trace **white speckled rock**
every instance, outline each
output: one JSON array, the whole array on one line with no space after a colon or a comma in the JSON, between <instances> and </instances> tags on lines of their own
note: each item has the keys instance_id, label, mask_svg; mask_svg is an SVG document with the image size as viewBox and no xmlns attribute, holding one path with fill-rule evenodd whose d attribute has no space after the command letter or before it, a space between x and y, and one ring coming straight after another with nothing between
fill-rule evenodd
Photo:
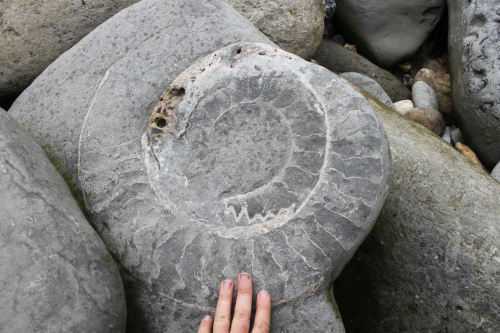
<instances>
[{"instance_id":1,"label":"white speckled rock","mask_svg":"<svg viewBox=\"0 0 500 333\"><path fill-rule=\"evenodd\" d=\"M22 128L0 108L0 266L0 299L0 332L125 332L126 312L124 290L117 267L102 242L87 221L71 194L67 185L40 148Z\"/></svg>"},{"instance_id":2,"label":"white speckled rock","mask_svg":"<svg viewBox=\"0 0 500 333\"><path fill-rule=\"evenodd\" d=\"M432 87L423 81L416 81L412 88L412 99L415 106L416 107L428 108L440 111L439 110L439 104L437 96Z\"/></svg>"},{"instance_id":3,"label":"white speckled rock","mask_svg":"<svg viewBox=\"0 0 500 333\"><path fill-rule=\"evenodd\" d=\"M390 98L381 86L374 80L364 75L358 73L352 72L341 73L340 76L364 89L378 99L383 103L389 107L395 110L395 107L392 102Z\"/></svg>"},{"instance_id":4,"label":"white speckled rock","mask_svg":"<svg viewBox=\"0 0 500 333\"><path fill-rule=\"evenodd\" d=\"M385 135L364 98L342 79L327 70L279 49L227 5L219 1L143 0L113 17L52 64L16 102L9 111L34 131L71 181L106 243L123 267L129 313L127 330L141 332L171 332L194 331L200 319L215 307L218 283L225 278L235 278L240 271L248 271L254 277L255 289L268 288L274 301L273 332L304 332L306 323L314 321L319 331L337 330L341 325L335 317L334 307L326 307L326 289L371 228L385 197L389 164L388 148ZM296 314L300 320L291 324L286 313ZM230 44L238 40L263 42ZM314 311L320 307L324 313L319 317Z\"/></svg>"},{"instance_id":5,"label":"white speckled rock","mask_svg":"<svg viewBox=\"0 0 500 333\"><path fill-rule=\"evenodd\" d=\"M248 19L260 30L282 49L295 54L305 59L310 59L318 47L322 39L324 30L324 15L321 0L296 0L292 1L286 0L224 0L230 4L240 13Z\"/></svg>"},{"instance_id":6,"label":"white speckled rock","mask_svg":"<svg viewBox=\"0 0 500 333\"><path fill-rule=\"evenodd\" d=\"M500 59L498 55L500 51L500 2L496 0L448 0L450 22L449 27L450 67L452 82L452 98L455 118L467 142L478 155L482 162L489 168L493 168L500 159Z\"/></svg>"},{"instance_id":7,"label":"white speckled rock","mask_svg":"<svg viewBox=\"0 0 500 333\"><path fill-rule=\"evenodd\" d=\"M138 0L93 0L87 1L47 0L43 1L31 0L5 0L0 2L0 99L10 95L18 93L32 82L49 64L93 29L120 10L137 1Z\"/></svg>"},{"instance_id":8,"label":"white speckled rock","mask_svg":"<svg viewBox=\"0 0 500 333\"><path fill-rule=\"evenodd\" d=\"M395 110L400 114L404 116L405 116L411 112L414 109L414 105L412 101L410 100L402 100L395 103L394 104Z\"/></svg>"},{"instance_id":9,"label":"white speckled rock","mask_svg":"<svg viewBox=\"0 0 500 333\"><path fill-rule=\"evenodd\" d=\"M359 52L380 66L388 68L414 55L424 41L434 28L441 17L445 4L445 0L338 0L335 17L335 22L340 25L342 32L356 44Z\"/></svg>"}]
</instances>

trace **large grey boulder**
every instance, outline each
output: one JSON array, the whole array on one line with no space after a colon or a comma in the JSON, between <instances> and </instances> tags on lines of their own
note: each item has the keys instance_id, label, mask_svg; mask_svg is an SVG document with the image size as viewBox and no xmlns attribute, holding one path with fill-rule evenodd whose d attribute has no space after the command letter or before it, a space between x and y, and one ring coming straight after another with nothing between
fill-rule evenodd
<instances>
[{"instance_id":1,"label":"large grey boulder","mask_svg":"<svg viewBox=\"0 0 500 333\"><path fill-rule=\"evenodd\" d=\"M281 48L287 51L295 54L305 59L310 59L320 44L324 31L324 12L321 0L296 0L292 1L286 0L223 0L231 5Z\"/></svg>"},{"instance_id":2,"label":"large grey boulder","mask_svg":"<svg viewBox=\"0 0 500 333\"><path fill-rule=\"evenodd\" d=\"M84 217L63 179L56 171L41 149L30 137L4 110L0 109L0 266L0 299L0 332L125 332L126 312L123 285L117 268L100 239Z\"/></svg>"},{"instance_id":3,"label":"large grey boulder","mask_svg":"<svg viewBox=\"0 0 500 333\"><path fill-rule=\"evenodd\" d=\"M391 73L377 66L364 57L330 40L323 39L313 58L321 65L331 70L336 73L353 72L357 72L377 81L393 101L397 101L406 100L411 98L411 92L398 78Z\"/></svg>"},{"instance_id":4,"label":"large grey boulder","mask_svg":"<svg viewBox=\"0 0 500 333\"><path fill-rule=\"evenodd\" d=\"M500 160L500 93L500 60L498 56L500 52L500 36L498 32L500 28L499 16L500 10L500 2L493 0L456 0L458 1L448 1L450 23L449 28L450 69L452 81L452 99L455 118L459 124L467 142L479 156L484 165L492 169Z\"/></svg>"},{"instance_id":5,"label":"large grey boulder","mask_svg":"<svg viewBox=\"0 0 500 333\"><path fill-rule=\"evenodd\" d=\"M395 108L390 98L380 85L374 80L364 75L354 72L347 72L340 74L340 76L352 83L362 88L378 99L383 103L394 110Z\"/></svg>"},{"instance_id":6,"label":"large grey boulder","mask_svg":"<svg viewBox=\"0 0 500 333\"><path fill-rule=\"evenodd\" d=\"M500 222L500 184L441 139L395 113L374 100L369 101L384 125L389 138L393 162L391 186L388 198L373 230L336 282L336 296L347 331L359 332L500 332Z\"/></svg>"},{"instance_id":7,"label":"large grey boulder","mask_svg":"<svg viewBox=\"0 0 500 333\"><path fill-rule=\"evenodd\" d=\"M332 306L328 307L326 289L369 231L383 203L387 189L389 158L385 134L363 97L342 79L327 70L280 50L226 4L219 1L186 1L144 0L114 16L53 63L17 100L9 111L35 132L80 195L88 213L110 249L122 265L128 298L130 331L173 332L194 331L200 319L215 306L220 279L233 278L241 271L251 272L257 289L268 288L273 300L273 332L303 331L288 320L291 314L300 312L304 322L313 320L320 331L337 330L341 325ZM218 48L238 40L266 43L240 43Z\"/></svg>"},{"instance_id":8,"label":"large grey boulder","mask_svg":"<svg viewBox=\"0 0 500 333\"><path fill-rule=\"evenodd\" d=\"M440 20L445 4L445 0L337 0L337 7L335 15L335 21L340 27L344 35L350 38L355 44L359 52L378 65L387 68L413 56Z\"/></svg>"},{"instance_id":9,"label":"large grey boulder","mask_svg":"<svg viewBox=\"0 0 500 333\"><path fill-rule=\"evenodd\" d=\"M120 10L139 0L103 0L81 1L50 0L46 1L22 0L6 0L0 2L0 99L16 94L26 87L54 60L97 26Z\"/></svg>"}]
</instances>

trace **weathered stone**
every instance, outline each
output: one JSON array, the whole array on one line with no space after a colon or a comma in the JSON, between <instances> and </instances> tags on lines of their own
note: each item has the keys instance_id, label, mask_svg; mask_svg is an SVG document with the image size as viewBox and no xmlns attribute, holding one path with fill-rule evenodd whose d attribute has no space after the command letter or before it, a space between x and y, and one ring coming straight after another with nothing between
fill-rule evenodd
<instances>
[{"instance_id":1,"label":"weathered stone","mask_svg":"<svg viewBox=\"0 0 500 333\"><path fill-rule=\"evenodd\" d=\"M415 106L425 108L437 110L439 111L439 104L437 96L432 87L423 81L416 81L412 88L412 99Z\"/></svg>"},{"instance_id":2,"label":"weathered stone","mask_svg":"<svg viewBox=\"0 0 500 333\"><path fill-rule=\"evenodd\" d=\"M500 182L500 161L492 171L490 175L495 179Z\"/></svg>"},{"instance_id":3,"label":"weathered stone","mask_svg":"<svg viewBox=\"0 0 500 333\"><path fill-rule=\"evenodd\" d=\"M122 265L128 298L130 331L161 331L174 332L194 330L205 312L214 311L219 281L246 270L254 276L255 289L268 288L274 303L274 326L294 330L276 314L300 311L313 314L321 295L371 228L385 197L389 160L385 135L365 100L346 81L327 70L278 49L228 6L219 1L186 1L144 0L113 17L60 58L22 94L10 111L36 132L72 182L74 189L81 192L87 211L110 249ZM316 325L322 331L329 331L335 318L333 307L330 313L317 319ZM268 44L250 43L232 44L196 61L200 57L234 40L261 41ZM119 38L121 49L102 48ZM146 17L154 28L141 28ZM149 32L142 41L142 29Z\"/></svg>"},{"instance_id":4,"label":"weathered stone","mask_svg":"<svg viewBox=\"0 0 500 333\"><path fill-rule=\"evenodd\" d=\"M500 226L498 218L500 214L500 184L446 143L415 124L404 119L373 99L370 102L383 124L389 137L393 163L391 189L381 214L372 232L336 281L335 294L347 331L355 332L500 332L500 252Z\"/></svg>"},{"instance_id":5,"label":"weathered stone","mask_svg":"<svg viewBox=\"0 0 500 333\"><path fill-rule=\"evenodd\" d=\"M124 292L118 270L102 242L84 217L62 177L58 174L41 149L30 137L4 110L0 109L0 247L0 286L0 332L125 332L126 312Z\"/></svg>"},{"instance_id":6,"label":"weathered stone","mask_svg":"<svg viewBox=\"0 0 500 333\"><path fill-rule=\"evenodd\" d=\"M286 0L224 0L231 5L281 48L287 51L295 54L305 59L310 59L320 44L324 31L324 15L321 0L296 0L292 1Z\"/></svg>"},{"instance_id":7,"label":"weathered stone","mask_svg":"<svg viewBox=\"0 0 500 333\"><path fill-rule=\"evenodd\" d=\"M333 17L335 12L336 6L335 0L322 0L323 9L324 9L325 20L331 20Z\"/></svg>"},{"instance_id":8,"label":"weathered stone","mask_svg":"<svg viewBox=\"0 0 500 333\"><path fill-rule=\"evenodd\" d=\"M482 168L485 169L475 153L471 148L466 145L459 142L455 143L455 148L472 162Z\"/></svg>"},{"instance_id":9,"label":"weathered stone","mask_svg":"<svg viewBox=\"0 0 500 333\"><path fill-rule=\"evenodd\" d=\"M500 3L496 0L450 0L448 3L450 20L449 27L450 65L452 77L452 95L455 117L467 141L483 162L488 168L492 168L500 159L500 61L498 55L500 51L500 19Z\"/></svg>"},{"instance_id":10,"label":"weathered stone","mask_svg":"<svg viewBox=\"0 0 500 333\"><path fill-rule=\"evenodd\" d=\"M124 8L138 0L108 0L74 1L49 0L45 1L21 0L6 0L0 2L0 25L2 29L0 35L0 99L19 93L27 86L54 60L102 22Z\"/></svg>"},{"instance_id":11,"label":"weathered stone","mask_svg":"<svg viewBox=\"0 0 500 333\"><path fill-rule=\"evenodd\" d=\"M382 67L388 68L413 56L440 20L446 0L387 0L383 1L377 0L338 0L335 17L335 21L340 27L345 36L350 38L357 46L360 53L366 56L372 61Z\"/></svg>"},{"instance_id":12,"label":"weathered stone","mask_svg":"<svg viewBox=\"0 0 500 333\"><path fill-rule=\"evenodd\" d=\"M415 77L415 82L421 81L425 82L433 89L437 96L439 104L439 111L447 115L451 115L453 110L452 105L451 95L450 78L450 74L443 72L438 72L425 68L421 68L417 73Z\"/></svg>"},{"instance_id":13,"label":"weathered stone","mask_svg":"<svg viewBox=\"0 0 500 333\"><path fill-rule=\"evenodd\" d=\"M397 112L403 116L405 116L409 114L414 108L414 105L412 101L410 100L402 100L395 103L394 102L395 109Z\"/></svg>"},{"instance_id":14,"label":"weathered stone","mask_svg":"<svg viewBox=\"0 0 500 333\"><path fill-rule=\"evenodd\" d=\"M377 98L383 103L394 110L395 108L390 98L381 86L374 80L364 75L354 72L346 72L339 75L344 78L350 82L362 88Z\"/></svg>"},{"instance_id":15,"label":"weathered stone","mask_svg":"<svg viewBox=\"0 0 500 333\"><path fill-rule=\"evenodd\" d=\"M406 117L415 121L419 123L428 129L436 134L436 135L441 136L446 125L444 120L440 112L433 109L417 107L408 112L405 116Z\"/></svg>"},{"instance_id":16,"label":"weathered stone","mask_svg":"<svg viewBox=\"0 0 500 333\"><path fill-rule=\"evenodd\" d=\"M373 79L378 82L393 101L399 101L411 98L411 93L398 78L389 72L377 66L362 56L347 49L327 39L324 38L313 58L321 65L337 73L352 72L357 72Z\"/></svg>"}]
</instances>

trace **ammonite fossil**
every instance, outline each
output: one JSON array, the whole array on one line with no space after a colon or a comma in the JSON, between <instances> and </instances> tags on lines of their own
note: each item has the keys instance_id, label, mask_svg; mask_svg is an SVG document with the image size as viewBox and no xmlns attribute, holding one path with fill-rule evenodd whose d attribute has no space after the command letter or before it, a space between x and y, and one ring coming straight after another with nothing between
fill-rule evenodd
<instances>
[{"instance_id":1,"label":"ammonite fossil","mask_svg":"<svg viewBox=\"0 0 500 333\"><path fill-rule=\"evenodd\" d=\"M184 55L193 58L189 51L200 45L208 52L190 65L163 73L154 66L175 64L176 44L170 49L159 43L157 55L152 45L132 41L128 53L120 56L91 81L93 89L84 88L85 102L78 102L76 114L59 113L58 123L66 129L70 123L77 124L76 138L52 131L57 127L45 117L32 124L33 110L22 109L38 92L42 83L55 82L58 76L48 72L13 105L14 115L26 120L39 137L47 138L47 146L82 196L82 201L108 247L122 266L126 287L130 330L179 332L194 330L200 317L216 305L217 287L221 279L234 277L241 271L252 273L256 291L264 287L270 291L274 305L272 330L278 332L342 330L326 290L370 230L382 206L388 188L389 152L384 131L364 98L344 80L325 69L278 49L249 26L244 39L266 43L240 42L231 44L227 29L217 30L221 17L237 15L218 1L186 1L182 6L172 3L184 16L205 6L207 24L201 31L212 37L202 45L196 37ZM164 7L164 2L145 0L124 11L142 16L149 6ZM67 69L60 70L83 46L77 46L53 64L54 72L65 73ZM76 149L78 155L55 149L64 146L61 135L69 139L67 144ZM157 38L182 31L189 28L168 26ZM116 16L101 27L102 31L122 22ZM65 90L64 99L78 98L77 92ZM100 37L97 32L83 43ZM73 78L83 87L85 79Z\"/></svg>"}]
</instances>

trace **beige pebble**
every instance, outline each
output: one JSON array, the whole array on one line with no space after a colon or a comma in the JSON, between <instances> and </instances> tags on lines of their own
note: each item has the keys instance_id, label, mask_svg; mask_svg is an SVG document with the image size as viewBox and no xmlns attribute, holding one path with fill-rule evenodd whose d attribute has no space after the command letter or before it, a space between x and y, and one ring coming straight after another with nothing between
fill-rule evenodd
<instances>
[{"instance_id":1,"label":"beige pebble","mask_svg":"<svg viewBox=\"0 0 500 333\"><path fill-rule=\"evenodd\" d=\"M468 158L475 164L479 166L484 169L486 169L485 168L478 158L477 156L471 148L466 145L459 142L457 142L455 146L456 149L461 153Z\"/></svg>"}]
</instances>

